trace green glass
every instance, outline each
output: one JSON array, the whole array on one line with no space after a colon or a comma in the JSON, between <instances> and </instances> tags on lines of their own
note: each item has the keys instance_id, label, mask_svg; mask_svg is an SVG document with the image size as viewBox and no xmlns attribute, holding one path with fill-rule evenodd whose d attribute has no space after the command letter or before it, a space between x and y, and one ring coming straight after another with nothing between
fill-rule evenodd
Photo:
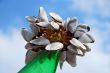
<instances>
[{"instance_id":1,"label":"green glass","mask_svg":"<svg viewBox=\"0 0 110 73\"><path fill-rule=\"evenodd\" d=\"M17 73L55 73L56 71L57 66L58 64L58 60L59 62L58 58L60 51L43 51L41 52L30 62L23 68Z\"/></svg>"}]
</instances>

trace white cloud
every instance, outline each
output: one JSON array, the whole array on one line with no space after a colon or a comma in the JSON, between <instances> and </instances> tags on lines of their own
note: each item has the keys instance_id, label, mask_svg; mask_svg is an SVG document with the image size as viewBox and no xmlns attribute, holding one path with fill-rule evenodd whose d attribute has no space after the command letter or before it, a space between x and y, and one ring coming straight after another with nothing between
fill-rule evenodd
<instances>
[{"instance_id":1,"label":"white cloud","mask_svg":"<svg viewBox=\"0 0 110 73\"><path fill-rule=\"evenodd\" d=\"M24 48L25 42L22 38L20 32L16 29L12 29L10 33L8 35L3 33L1 30L0 35L0 73L17 73L17 71L23 67L24 63L25 53L25 49Z\"/></svg>"},{"instance_id":2,"label":"white cloud","mask_svg":"<svg viewBox=\"0 0 110 73\"><path fill-rule=\"evenodd\" d=\"M71 6L72 8L73 10L73 8L79 10L84 11L82 12L86 12L85 13L90 15L95 13L96 14L100 14L104 16L110 16L109 11L110 13L110 7L109 9L110 5L110 1L108 0L73 0L73 6Z\"/></svg>"},{"instance_id":3,"label":"white cloud","mask_svg":"<svg viewBox=\"0 0 110 73\"><path fill-rule=\"evenodd\" d=\"M105 21L101 20L99 20L96 18L91 18L87 17L84 19L84 23L86 23L91 26L92 31L96 32L101 36L99 36L102 41L103 39L101 46L103 47L101 49L105 52L110 55L110 38L109 40L110 36L109 38L110 31L110 27L109 24L110 26L110 21L106 20ZM94 35L95 35L95 34L94 33Z\"/></svg>"}]
</instances>

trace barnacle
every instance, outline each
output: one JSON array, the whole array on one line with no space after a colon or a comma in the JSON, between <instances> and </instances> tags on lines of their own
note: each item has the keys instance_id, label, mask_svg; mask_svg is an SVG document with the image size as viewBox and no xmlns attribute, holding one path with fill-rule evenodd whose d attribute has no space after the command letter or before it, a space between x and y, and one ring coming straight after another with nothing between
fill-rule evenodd
<instances>
[{"instance_id":1,"label":"barnacle","mask_svg":"<svg viewBox=\"0 0 110 73\"><path fill-rule=\"evenodd\" d=\"M44 50L49 50L47 51L54 50L61 50L59 57L60 68L62 68L64 61L67 61L71 66L75 67L76 65L76 56L84 56L86 52L90 51L90 48L85 44L89 43L93 43L95 41L93 37L88 33L90 31L90 27L84 24L79 25L76 17L72 18L67 18L66 22L57 14L53 12L49 13L49 14L51 18L52 19L48 19L47 15L43 7L40 7L39 12L39 13L38 17L34 16L26 16L26 18L28 21L30 25L31 31L29 31L24 28L22 30L22 34L23 38L27 41L27 45L26 43L25 48L27 49L26 58L26 63L27 63L33 59L37 53L38 52Z\"/></svg>"}]
</instances>

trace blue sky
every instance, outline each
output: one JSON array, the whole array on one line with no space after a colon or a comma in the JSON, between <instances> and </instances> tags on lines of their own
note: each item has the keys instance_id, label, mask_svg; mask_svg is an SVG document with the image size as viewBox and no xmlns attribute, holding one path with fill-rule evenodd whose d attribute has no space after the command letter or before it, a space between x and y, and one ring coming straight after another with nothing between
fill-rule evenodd
<instances>
[{"instance_id":1,"label":"blue sky","mask_svg":"<svg viewBox=\"0 0 110 73\"><path fill-rule=\"evenodd\" d=\"M91 28L91 32L90 32L94 37L96 40L96 42L95 43L90 45L92 49L92 51L91 52L86 54L86 56L82 58L78 57L77 62L78 60L78 64L77 67L73 68L71 67L66 63L65 62L63 70L57 69L57 73L68 73L66 72L73 73L109 73L110 71L110 57L109 59L110 53L110 41L109 37L110 31L110 0L0 0L0 73L15 73L19 70L24 66L24 59L26 50L24 48L25 43L26 43L22 37L21 36L20 32L22 27L24 27L28 28L28 23L25 19L25 16L29 15L30 16L37 16L39 7L42 6L44 7L47 13L51 12L55 12L59 14L65 21L67 17L71 17L71 18L75 16L78 18L79 23L87 23Z\"/></svg>"}]
</instances>

